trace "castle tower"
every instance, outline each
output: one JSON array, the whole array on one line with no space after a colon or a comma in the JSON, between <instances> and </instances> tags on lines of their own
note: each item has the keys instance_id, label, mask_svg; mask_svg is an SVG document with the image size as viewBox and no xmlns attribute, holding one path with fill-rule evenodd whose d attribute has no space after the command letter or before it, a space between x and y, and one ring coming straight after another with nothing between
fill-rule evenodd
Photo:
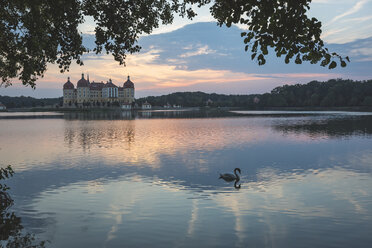
<instances>
[{"instance_id":1,"label":"castle tower","mask_svg":"<svg viewBox=\"0 0 372 248\"><path fill-rule=\"evenodd\" d=\"M77 102L79 106L81 106L85 104L90 103L90 95L89 82L84 78L84 74L82 72L82 77L77 83Z\"/></svg>"},{"instance_id":2,"label":"castle tower","mask_svg":"<svg viewBox=\"0 0 372 248\"><path fill-rule=\"evenodd\" d=\"M63 104L65 107L72 106L75 104L76 100L76 95L74 85L71 83L70 78L69 76L67 81L63 86Z\"/></svg>"},{"instance_id":3,"label":"castle tower","mask_svg":"<svg viewBox=\"0 0 372 248\"><path fill-rule=\"evenodd\" d=\"M128 75L127 81L123 84L124 98L124 102L126 103L130 103L134 102L134 90L135 92L134 83L130 80L130 76Z\"/></svg>"}]
</instances>

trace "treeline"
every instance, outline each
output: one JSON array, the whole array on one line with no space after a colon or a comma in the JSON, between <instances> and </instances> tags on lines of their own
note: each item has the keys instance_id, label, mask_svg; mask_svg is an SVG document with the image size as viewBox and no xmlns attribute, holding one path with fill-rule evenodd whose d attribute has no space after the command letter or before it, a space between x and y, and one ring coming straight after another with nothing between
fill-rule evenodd
<instances>
[{"instance_id":1,"label":"treeline","mask_svg":"<svg viewBox=\"0 0 372 248\"><path fill-rule=\"evenodd\" d=\"M232 95L214 94L216 93L209 94L201 92L178 92L167 95L159 96L151 96L144 98L137 99L136 101L139 105L147 101L153 106L178 105L185 107L199 107L208 105L213 106L239 106L243 103L248 105L249 99L247 95Z\"/></svg>"},{"instance_id":2,"label":"treeline","mask_svg":"<svg viewBox=\"0 0 372 248\"><path fill-rule=\"evenodd\" d=\"M333 79L326 82L313 81L307 84L302 85L298 84L294 85L286 85L276 88L269 94L262 94L262 104L268 106L284 106L303 107L307 106L316 107L333 107L356 106L372 106L372 80L364 81L358 81L337 79Z\"/></svg>"},{"instance_id":3,"label":"treeline","mask_svg":"<svg viewBox=\"0 0 372 248\"><path fill-rule=\"evenodd\" d=\"M285 85L275 88L270 93L246 95L237 95L209 94L201 92L179 92L156 97L152 96L138 99L137 103L141 104L146 101L154 106L175 105L180 105L184 107L200 107L204 106L219 107L310 107L337 107L360 106L372 106L372 80L364 81L358 81L338 79L333 79L325 82L313 81L306 84Z\"/></svg>"},{"instance_id":4,"label":"treeline","mask_svg":"<svg viewBox=\"0 0 372 248\"><path fill-rule=\"evenodd\" d=\"M372 106L372 80L362 81L358 81L338 79L333 79L325 82L313 81L306 84L285 85L275 88L269 93L262 94L240 95L209 94L201 92L179 92L161 96L153 96L137 99L136 102L139 105L147 101L153 106L175 105L185 107L201 107L205 106L218 107L245 107L249 108L270 107L339 107ZM62 105L62 97L58 98L48 98L38 99L24 96L18 97L0 96L0 101L8 108L38 107Z\"/></svg>"},{"instance_id":5,"label":"treeline","mask_svg":"<svg viewBox=\"0 0 372 248\"><path fill-rule=\"evenodd\" d=\"M47 98L37 99L32 97L28 97L22 96L18 97L2 96L0 94L0 102L3 104L8 108L18 108L37 107L52 106L61 105L63 100L63 98L62 97L58 98Z\"/></svg>"}]
</instances>

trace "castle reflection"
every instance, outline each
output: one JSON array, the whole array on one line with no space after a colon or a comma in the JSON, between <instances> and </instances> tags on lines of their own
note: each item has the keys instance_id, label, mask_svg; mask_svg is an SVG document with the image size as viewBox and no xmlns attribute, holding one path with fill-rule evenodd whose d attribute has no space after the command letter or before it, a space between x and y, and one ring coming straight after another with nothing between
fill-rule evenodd
<instances>
[{"instance_id":1,"label":"castle reflection","mask_svg":"<svg viewBox=\"0 0 372 248\"><path fill-rule=\"evenodd\" d=\"M371 184L372 160L370 144L370 117L340 116L263 117L203 118L180 114L176 117L158 118L158 112L152 111L139 114L133 118L131 114L67 114L64 118L39 120L33 119L0 120L1 139L7 144L1 146L0 155L5 163L13 164L17 173L10 184L17 203L17 215L26 217L24 222L36 230L42 230L43 238L52 240L52 245L58 247L91 247L99 243L107 247L136 246L142 235L148 237L140 247L163 247L170 231L181 247L202 246L216 241L222 246L256 246L297 247L295 240L301 235L303 241L311 247L317 247L345 236L345 247L352 247L353 242L359 247L366 247L370 240L370 235L359 235L369 228L371 217ZM238 190L230 183L217 179L220 172L232 171L236 166L242 169L241 180L235 184ZM227 234L235 240L232 245L224 239Z\"/></svg>"}]
</instances>

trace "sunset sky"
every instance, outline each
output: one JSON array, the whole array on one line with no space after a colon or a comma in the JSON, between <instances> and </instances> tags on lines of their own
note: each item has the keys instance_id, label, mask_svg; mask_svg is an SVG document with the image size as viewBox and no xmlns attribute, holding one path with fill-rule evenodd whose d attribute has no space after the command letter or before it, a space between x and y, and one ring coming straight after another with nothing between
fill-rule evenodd
<instances>
[{"instance_id":1,"label":"sunset sky","mask_svg":"<svg viewBox=\"0 0 372 248\"><path fill-rule=\"evenodd\" d=\"M101 55L89 54L83 56L85 65L81 67L74 64L69 71L63 74L59 73L57 66L50 64L44 78L38 80L36 91L15 82L12 87L0 88L0 95L46 97L62 97L62 87L69 75L74 85L81 77L81 73L89 74L90 81L107 81L110 77L115 85L122 86L129 74L135 85L137 98L150 95L158 95L181 91L199 91L232 94L246 94L267 92L277 86L285 84L306 83L312 80L327 80L331 78L348 78L361 80L372 79L372 0L314 0L309 14L321 20L323 25L323 38L331 50L350 57L352 62L345 68L340 68L329 70L318 65L311 65L307 63L297 65L293 63L286 65L283 58L277 58L273 55L268 57L266 65L258 66L256 62L250 60L250 54L245 52L243 40L240 36L243 27L235 26L230 28L218 27L209 13L208 6L198 10L199 16L192 21L176 18L172 25L162 26L151 35L141 37L139 43L142 47L141 52L127 57L127 67L119 66L111 55ZM86 23L80 27L84 37L84 44L91 48L94 44L94 23L88 18Z\"/></svg>"}]
</instances>

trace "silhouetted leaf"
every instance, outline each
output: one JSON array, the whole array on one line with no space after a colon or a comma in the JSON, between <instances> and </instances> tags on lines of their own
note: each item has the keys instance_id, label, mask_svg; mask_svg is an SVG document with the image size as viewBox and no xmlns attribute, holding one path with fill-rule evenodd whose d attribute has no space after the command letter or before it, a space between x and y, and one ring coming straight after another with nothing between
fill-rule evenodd
<instances>
[{"instance_id":1,"label":"silhouetted leaf","mask_svg":"<svg viewBox=\"0 0 372 248\"><path fill-rule=\"evenodd\" d=\"M261 52L268 55L268 47L280 47L276 55L291 55L285 58L286 64L294 56L301 54L303 60L312 63L323 61L326 56L340 57L337 53L329 52L321 38L321 22L315 18L309 18L306 12L310 7L311 0L301 1L241 1L221 0L217 1L201 0L174 0L170 1L158 0L145 1L141 0L121 1L113 0L101 1L95 0L40 1L2 0L0 6L1 33L0 31L1 84L10 84L12 78L17 78L25 85L35 86L36 80L43 75L47 69L47 64L57 62L61 72L67 71L73 61L83 66L82 55L90 50L82 45L82 35L78 28L84 21L86 16L92 18L95 22L95 46L92 50L98 54L104 52L111 55L121 65L125 65L127 54L137 53L141 49L137 44L140 35L152 33L161 24L171 24L176 13L191 19L196 15L192 6L200 7L210 4L211 15L217 20L219 26L225 25L229 27L233 24L243 24L248 27L247 32L242 32L241 37L245 36L244 43L254 42L251 53ZM265 59L259 59L259 63L264 64ZM333 63L328 67L333 68ZM348 57L344 58L350 62Z\"/></svg>"},{"instance_id":2,"label":"silhouetted leaf","mask_svg":"<svg viewBox=\"0 0 372 248\"><path fill-rule=\"evenodd\" d=\"M329 66L329 69L332 69L336 67L337 65L338 64L334 61L333 60Z\"/></svg>"},{"instance_id":3,"label":"silhouetted leaf","mask_svg":"<svg viewBox=\"0 0 372 248\"><path fill-rule=\"evenodd\" d=\"M252 61L255 57L257 55L255 54L257 53L253 53L251 56Z\"/></svg>"}]
</instances>

